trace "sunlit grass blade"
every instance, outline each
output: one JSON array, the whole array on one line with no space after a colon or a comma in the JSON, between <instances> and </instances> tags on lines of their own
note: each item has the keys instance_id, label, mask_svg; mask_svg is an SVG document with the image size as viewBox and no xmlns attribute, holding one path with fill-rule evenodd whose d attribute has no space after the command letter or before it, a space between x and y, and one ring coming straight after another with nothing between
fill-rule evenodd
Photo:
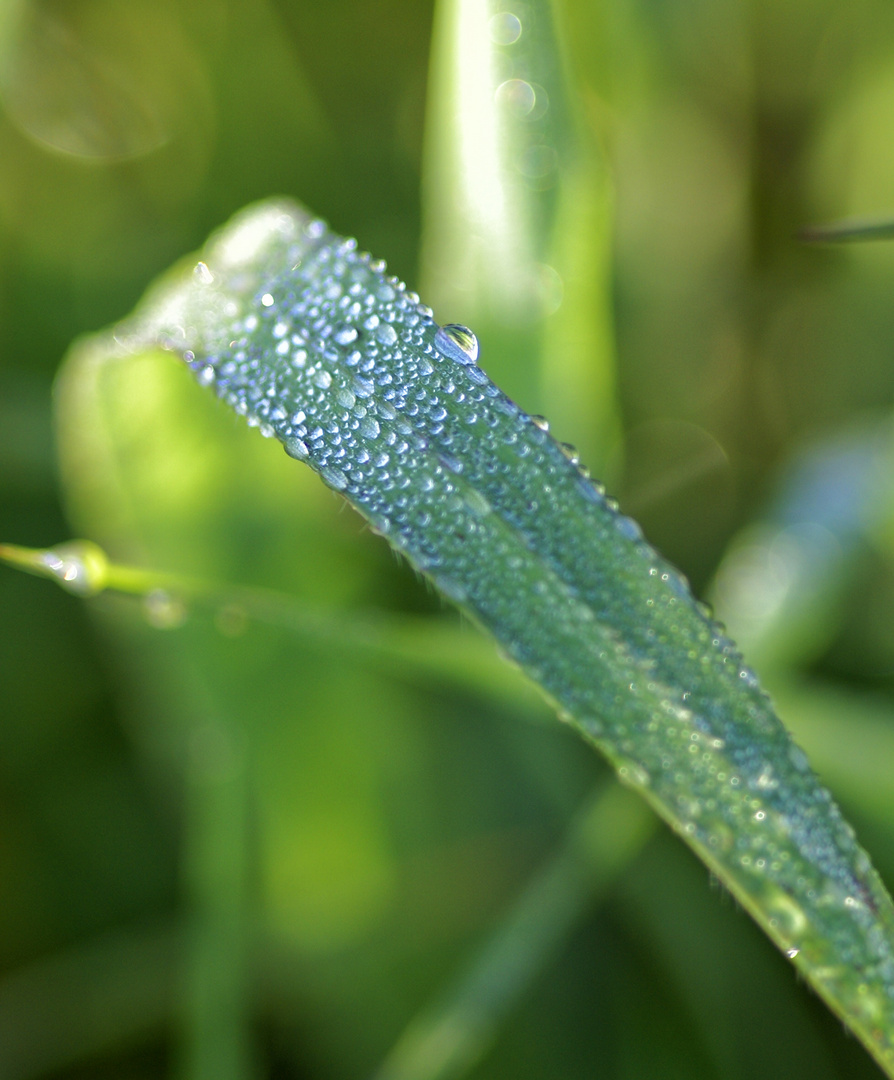
<instances>
[{"instance_id":1,"label":"sunlit grass blade","mask_svg":"<svg viewBox=\"0 0 894 1080\"><path fill-rule=\"evenodd\" d=\"M133 351L159 344L178 355L206 387L343 495L405 556L496 637L563 713L682 836L889 1071L894 1070L894 907L867 856L730 640L691 595L686 584L548 434L545 422L525 415L476 365L470 341L438 326L430 310L372 259L296 206L275 201L246 210L213 240L189 277L162 285L115 338L123 372ZM80 347L109 355L109 338Z\"/></svg>"},{"instance_id":2,"label":"sunlit grass blade","mask_svg":"<svg viewBox=\"0 0 894 1080\"><path fill-rule=\"evenodd\" d=\"M547 411L560 434L574 434L589 463L602 466L617 430L610 283L611 195L607 164L581 110L581 87L567 58L557 6L547 0L534 0L514 13L489 0L440 0L436 8L429 82L423 193L423 285L427 298L453 322L470 323L487 340L492 377L534 411Z\"/></svg>"}]
</instances>

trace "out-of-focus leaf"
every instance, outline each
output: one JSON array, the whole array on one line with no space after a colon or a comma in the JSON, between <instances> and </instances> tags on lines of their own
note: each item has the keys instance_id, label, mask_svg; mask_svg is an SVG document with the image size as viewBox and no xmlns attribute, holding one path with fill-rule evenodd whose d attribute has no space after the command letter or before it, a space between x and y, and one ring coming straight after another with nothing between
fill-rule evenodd
<instances>
[{"instance_id":1,"label":"out-of-focus leaf","mask_svg":"<svg viewBox=\"0 0 894 1080\"><path fill-rule=\"evenodd\" d=\"M652 834L655 820L643 805L621 787L600 790L581 811L557 857L534 878L474 961L440 1001L413 1020L375 1075L375 1080L444 1080L465 1075L486 1052L507 1013L599 893L634 858Z\"/></svg>"},{"instance_id":2,"label":"out-of-focus leaf","mask_svg":"<svg viewBox=\"0 0 894 1080\"><path fill-rule=\"evenodd\" d=\"M145 927L125 933L108 934L29 965L0 979L0 1069L7 1080L28 1080L68 1068L114 1050L135 1038L155 1034L170 1022L176 999L175 955L180 935L178 927L166 925Z\"/></svg>"},{"instance_id":3,"label":"out-of-focus leaf","mask_svg":"<svg viewBox=\"0 0 894 1080\"><path fill-rule=\"evenodd\" d=\"M550 0L533 0L511 11L491 0L441 0L437 6L429 90L424 191L423 286L427 297L452 321L473 324L488 344L492 374L514 397L548 413L560 434L575 438L588 461L602 468L616 432L610 277L611 195L606 162L580 109L581 85L570 67L561 38L562 27Z\"/></svg>"},{"instance_id":4,"label":"out-of-focus leaf","mask_svg":"<svg viewBox=\"0 0 894 1080\"><path fill-rule=\"evenodd\" d=\"M439 327L430 311L379 265L298 207L282 202L262 204L243 213L215 238L189 277L160 286L118 334L82 344L70 370L111 360L126 374L133 352L157 343L177 353L204 383L266 436L280 438L289 456L307 461L330 487L344 494L396 548L488 629L582 731L698 853L890 1073L894 1065L894 908L871 863L732 644L692 598L683 580L536 422L498 390L476 364L478 343L467 331ZM76 415L68 398L67 444ZM69 469L70 481L83 484L83 469Z\"/></svg>"},{"instance_id":5,"label":"out-of-focus leaf","mask_svg":"<svg viewBox=\"0 0 894 1080\"><path fill-rule=\"evenodd\" d=\"M183 96L196 100L206 95L197 64L176 22L162 5L140 5L140 12L98 0L63 7L35 0L7 5L7 48L0 47L0 101L22 132L45 148L97 161L132 159L158 149L183 128Z\"/></svg>"},{"instance_id":6,"label":"out-of-focus leaf","mask_svg":"<svg viewBox=\"0 0 894 1080\"><path fill-rule=\"evenodd\" d=\"M838 607L851 580L860 547L882 532L892 503L891 474L892 451L890 423L862 426L804 449L787 466L763 521L749 526L733 542L716 575L712 598L718 615L761 673L808 662L827 646L837 624Z\"/></svg>"},{"instance_id":7,"label":"out-of-focus leaf","mask_svg":"<svg viewBox=\"0 0 894 1080\"><path fill-rule=\"evenodd\" d=\"M889 829L894 818L894 777L889 763L894 759L894 709L884 698L866 693L858 693L823 683L813 684L788 679L774 686L774 694L793 731L808 750L817 770L849 804L874 816Z\"/></svg>"}]
</instances>

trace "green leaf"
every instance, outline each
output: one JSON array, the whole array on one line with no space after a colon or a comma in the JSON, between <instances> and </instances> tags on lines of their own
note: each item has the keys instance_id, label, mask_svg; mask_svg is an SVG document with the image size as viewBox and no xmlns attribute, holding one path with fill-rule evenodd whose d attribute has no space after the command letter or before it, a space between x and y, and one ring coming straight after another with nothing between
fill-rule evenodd
<instances>
[{"instance_id":1,"label":"green leaf","mask_svg":"<svg viewBox=\"0 0 894 1080\"><path fill-rule=\"evenodd\" d=\"M378 263L293 204L282 201L250 207L213 239L192 273L161 285L114 336L87 342L74 357L75 369L115 353L125 379L132 353L159 345L178 355L205 386L345 496L398 551L490 632L576 727L610 759L624 782L637 789L709 866L890 1073L894 1071L894 906L852 831L790 737L731 641L690 594L687 584L549 435L544 421L528 416L492 383L478 365L475 336L438 326L431 311ZM78 380L62 381L64 398Z\"/></svg>"}]
</instances>

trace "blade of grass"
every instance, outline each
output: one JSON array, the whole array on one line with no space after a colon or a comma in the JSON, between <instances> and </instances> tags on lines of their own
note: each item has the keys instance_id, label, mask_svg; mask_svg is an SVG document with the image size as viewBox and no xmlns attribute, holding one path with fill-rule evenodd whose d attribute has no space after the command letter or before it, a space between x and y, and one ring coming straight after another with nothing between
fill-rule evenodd
<instances>
[{"instance_id":1,"label":"blade of grass","mask_svg":"<svg viewBox=\"0 0 894 1080\"><path fill-rule=\"evenodd\" d=\"M277 201L246 210L211 243L190 277L162 285L115 335L79 345L59 386L63 400L73 392L78 367L161 345L177 353L199 379L266 436L279 438L290 456L307 461L330 487L344 494L394 546L497 638L558 707L695 850L890 1074L894 1075L894 907L864 850L780 722L737 649L692 597L685 582L550 437L543 422L529 417L495 387L476 364L477 342L438 327L431 311L374 261L295 205ZM77 435L63 427L63 447ZM77 411L62 412L71 425Z\"/></svg>"},{"instance_id":2,"label":"blade of grass","mask_svg":"<svg viewBox=\"0 0 894 1080\"><path fill-rule=\"evenodd\" d=\"M77 540L43 550L0 544L0 561L40 576L52 578L73 594L88 598L109 590L141 599L154 626L168 613L181 620L196 611L210 613L225 632L238 631L246 620L283 628L301 639L305 647L327 647L356 662L365 661L404 678L434 679L492 698L526 716L543 712L542 698L494 653L481 647L481 639L473 628L433 618L360 612L339 612L318 607L285 592L206 581L183 575L144 569L111 561L103 550L92 542Z\"/></svg>"},{"instance_id":3,"label":"blade of grass","mask_svg":"<svg viewBox=\"0 0 894 1080\"><path fill-rule=\"evenodd\" d=\"M374 1076L374 1080L449 1080L466 1074L482 1058L498 1035L500 1024L539 973L544 969L582 917L606 892L652 835L655 819L642 804L621 788L613 785L592 797L572 824L560 852L530 882L467 969L441 999L412 1020Z\"/></svg>"},{"instance_id":4,"label":"blade of grass","mask_svg":"<svg viewBox=\"0 0 894 1080\"><path fill-rule=\"evenodd\" d=\"M516 397L549 414L559 431L577 432L581 450L590 463L603 465L617 431L610 287L611 193L606 163L579 107L583 92L563 47L561 23L551 0L532 0L515 14L491 0L441 0L436 7L429 85L423 188L424 228L422 248L423 288L430 300L453 321L473 324L488 341L492 375Z\"/></svg>"}]
</instances>

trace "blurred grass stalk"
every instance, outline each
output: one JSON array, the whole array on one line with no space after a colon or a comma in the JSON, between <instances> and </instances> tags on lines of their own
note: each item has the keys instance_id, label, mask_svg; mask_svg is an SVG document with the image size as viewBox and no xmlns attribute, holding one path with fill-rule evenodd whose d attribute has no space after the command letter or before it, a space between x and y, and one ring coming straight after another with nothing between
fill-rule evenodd
<instances>
[{"instance_id":1,"label":"blurred grass stalk","mask_svg":"<svg viewBox=\"0 0 894 1080\"><path fill-rule=\"evenodd\" d=\"M564 844L550 862L532 879L453 987L448 988L441 1000L421 1012L406 1029L376 1074L373 1080L454 1080L470 1071L490 1049L502 1024L538 974L551 962L588 910L604 897L613 882L638 855L657 826L657 819L638 797L611 781L600 786L571 824Z\"/></svg>"},{"instance_id":2,"label":"blurred grass stalk","mask_svg":"<svg viewBox=\"0 0 894 1080\"><path fill-rule=\"evenodd\" d=\"M248 982L250 933L248 878L251 863L249 821L250 793L244 742L239 732L221 721L214 722L214 698L209 696L208 707L201 712L209 718L195 728L190 739L187 779L184 863L188 926L184 996L184 1035L180 1074L190 1080L239 1080L256 1075L252 1065L251 1032L251 994ZM196 685L202 685L197 672Z\"/></svg>"},{"instance_id":3,"label":"blurred grass stalk","mask_svg":"<svg viewBox=\"0 0 894 1080\"><path fill-rule=\"evenodd\" d=\"M611 237L612 195L607 166L583 108L587 92L570 68L557 7L548 0L529 0L515 5L489 0L442 0L435 7L425 135L422 204L423 229L420 288L442 320L469 324L485 344L484 363L491 377L529 411L546 413L561 438L572 438L593 470L602 470L618 430L611 307Z\"/></svg>"}]
</instances>

